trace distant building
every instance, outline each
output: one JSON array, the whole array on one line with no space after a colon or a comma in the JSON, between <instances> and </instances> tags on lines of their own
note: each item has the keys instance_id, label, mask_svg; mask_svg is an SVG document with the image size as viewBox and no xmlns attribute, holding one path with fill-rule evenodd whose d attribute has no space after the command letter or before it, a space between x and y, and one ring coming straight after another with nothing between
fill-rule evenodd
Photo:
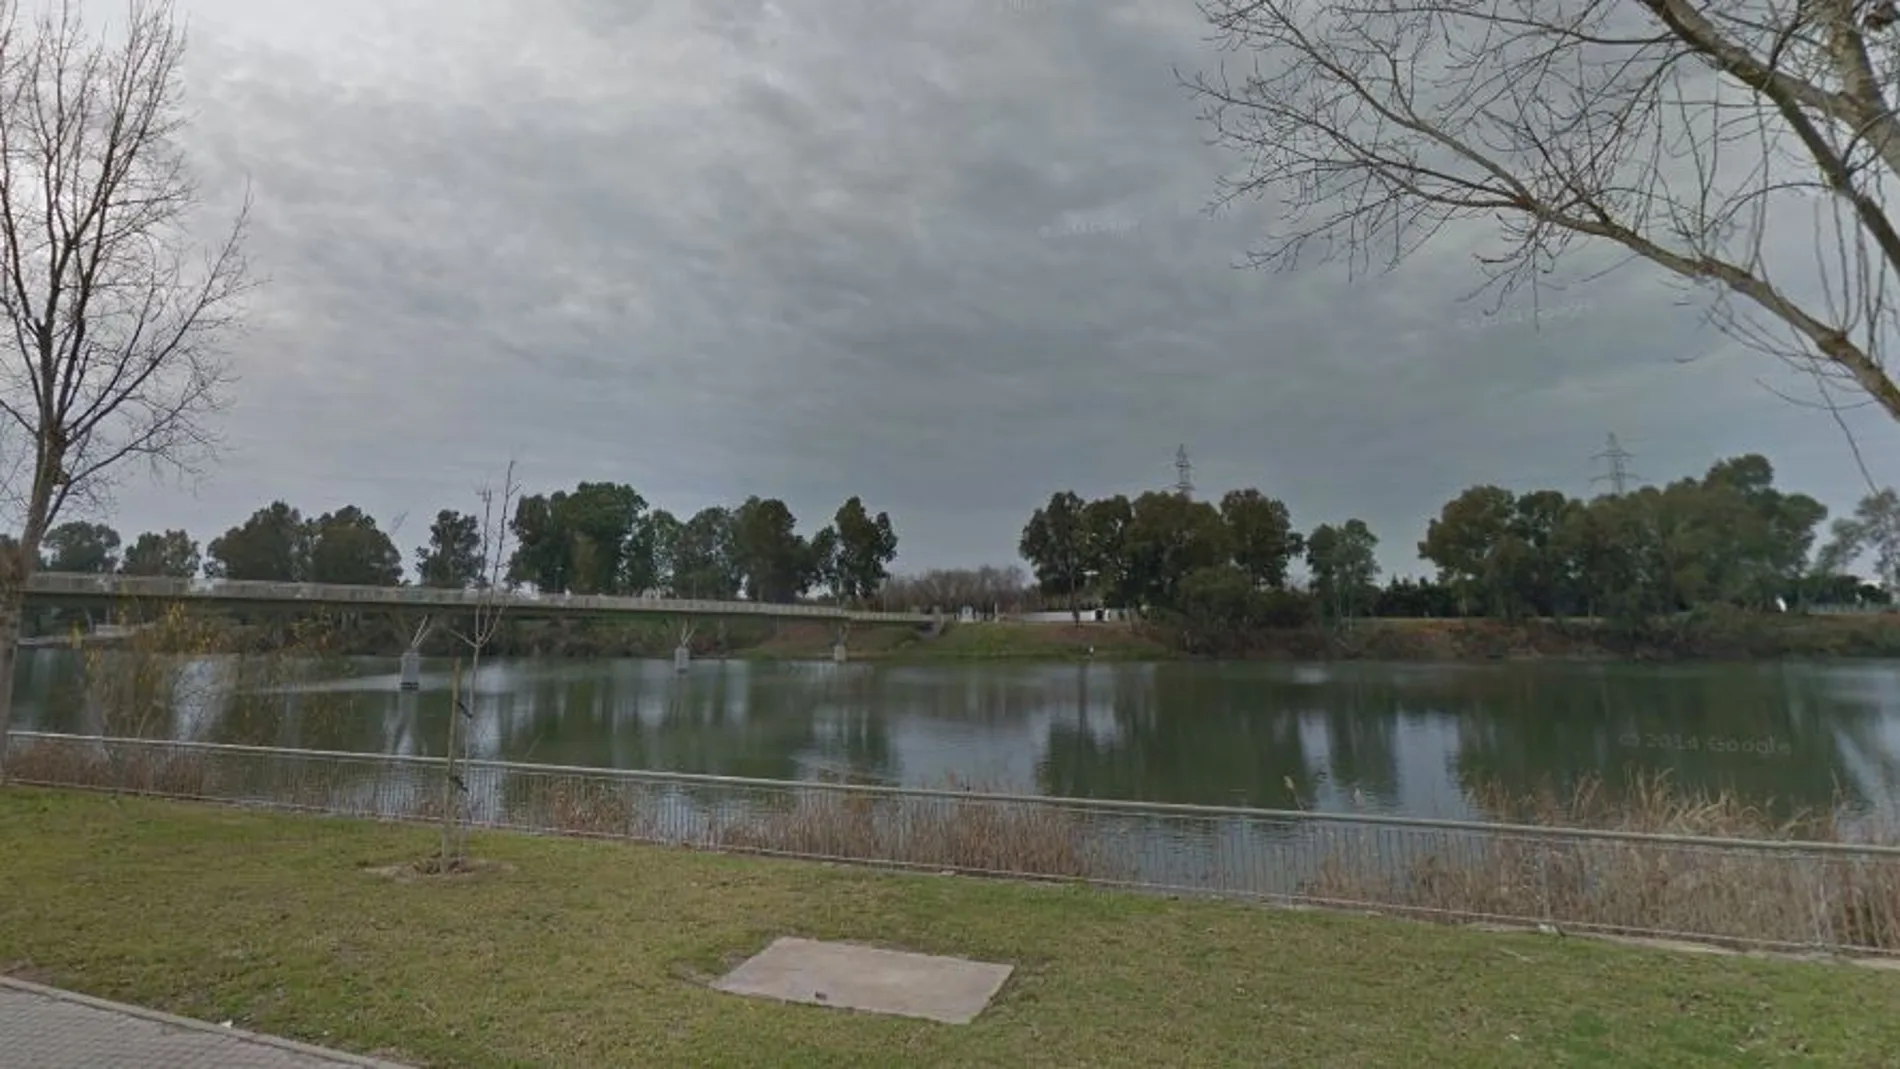
<instances>
[{"instance_id":1,"label":"distant building","mask_svg":"<svg viewBox=\"0 0 1900 1069\"><path fill-rule=\"evenodd\" d=\"M1086 624L1123 622L1129 618L1127 610L1119 608L1096 608L1080 610L1080 622ZM1059 611L1042 611L1022 614L1013 618L1025 623L1042 624L1070 624L1076 616L1066 609Z\"/></svg>"}]
</instances>

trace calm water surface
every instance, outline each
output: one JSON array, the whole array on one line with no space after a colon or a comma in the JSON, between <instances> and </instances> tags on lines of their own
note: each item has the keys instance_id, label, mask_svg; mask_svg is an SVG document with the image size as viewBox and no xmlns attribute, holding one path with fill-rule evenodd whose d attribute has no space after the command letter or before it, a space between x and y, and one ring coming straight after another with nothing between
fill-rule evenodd
<instances>
[{"instance_id":1,"label":"calm water surface","mask_svg":"<svg viewBox=\"0 0 1900 1069\"><path fill-rule=\"evenodd\" d=\"M874 781L1166 801L1471 816L1470 785L1491 781L1522 792L1595 773L1618 781L1631 769L1667 769L1685 786L1733 788L1778 807L1844 805L1859 811L1900 812L1900 662L1668 666L1549 664L1481 665L968 665L923 667L701 661L679 676L667 661L519 661L486 665L477 684L475 748L481 757L790 779L843 774ZM410 754L441 753L449 714L446 665L432 665L420 693L398 693L395 659L307 665L301 680L257 679L229 658L188 662L170 701L138 726L145 733L200 740ZM22 651L18 712L24 728L99 731L103 721L87 707L81 661L68 650Z\"/></svg>"}]
</instances>

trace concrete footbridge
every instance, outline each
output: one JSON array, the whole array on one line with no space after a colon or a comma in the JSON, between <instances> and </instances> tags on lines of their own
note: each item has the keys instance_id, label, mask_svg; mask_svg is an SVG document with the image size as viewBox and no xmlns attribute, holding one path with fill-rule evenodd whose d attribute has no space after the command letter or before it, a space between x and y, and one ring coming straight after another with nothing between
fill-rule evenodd
<instances>
[{"instance_id":1,"label":"concrete footbridge","mask_svg":"<svg viewBox=\"0 0 1900 1069\"><path fill-rule=\"evenodd\" d=\"M684 620L734 618L804 621L832 624L838 635L833 658L845 659L844 634L852 624L935 626L941 618L932 614L865 611L834 606L761 602L467 590L409 586L397 587L42 572L30 576L26 599L29 604L52 606L111 606L140 601L166 603L195 602L241 608L290 608L406 611L427 617L452 617L481 609L498 610L510 618L534 618L644 616ZM693 629L686 625L675 660L684 668L687 644Z\"/></svg>"},{"instance_id":2,"label":"concrete footbridge","mask_svg":"<svg viewBox=\"0 0 1900 1069\"><path fill-rule=\"evenodd\" d=\"M243 606L305 605L322 608L411 608L452 612L494 606L510 616L539 618L626 615L760 618L928 626L937 620L932 614L863 611L832 606L759 602L465 590L408 586L396 587L230 580L210 580L94 574L40 572L30 577L26 599L31 603L68 605L122 603L127 601L206 602Z\"/></svg>"}]
</instances>

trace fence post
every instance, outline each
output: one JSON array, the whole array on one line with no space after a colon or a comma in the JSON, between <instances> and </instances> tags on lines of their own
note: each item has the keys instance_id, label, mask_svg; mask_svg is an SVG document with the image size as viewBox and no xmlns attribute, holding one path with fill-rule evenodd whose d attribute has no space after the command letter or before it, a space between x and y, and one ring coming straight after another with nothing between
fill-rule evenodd
<instances>
[{"instance_id":1,"label":"fence post","mask_svg":"<svg viewBox=\"0 0 1900 1069\"><path fill-rule=\"evenodd\" d=\"M1814 945L1818 948L1839 945L1833 926L1833 916L1830 906L1827 868L1829 863L1825 859L1814 858L1811 865L1818 870L1811 881L1815 888L1816 900L1814 908Z\"/></svg>"},{"instance_id":2,"label":"fence post","mask_svg":"<svg viewBox=\"0 0 1900 1069\"><path fill-rule=\"evenodd\" d=\"M1551 923L1552 911L1549 872L1549 855L1553 845L1546 840L1537 839L1538 851L1540 918L1547 924Z\"/></svg>"}]
</instances>

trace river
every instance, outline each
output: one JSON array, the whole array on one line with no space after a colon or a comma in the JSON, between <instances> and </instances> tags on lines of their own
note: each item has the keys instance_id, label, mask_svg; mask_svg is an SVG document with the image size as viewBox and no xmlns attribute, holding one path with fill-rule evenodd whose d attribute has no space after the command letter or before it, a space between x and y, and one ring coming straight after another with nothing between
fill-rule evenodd
<instances>
[{"instance_id":1,"label":"river","mask_svg":"<svg viewBox=\"0 0 1900 1069\"><path fill-rule=\"evenodd\" d=\"M1596 774L1618 782L1632 770L1668 770L1684 787L1733 789L1776 808L1838 806L1892 816L1900 811L1900 662L1663 666L1563 663L1484 664L970 664L923 666L701 661L681 676L665 661L515 661L487 664L477 682L473 742L477 756L551 763L795 779L844 774L871 782L975 787L1062 795L1453 817L1475 816L1470 785L1490 782L1519 793ZM197 659L142 723L107 725L84 696L82 660L70 650L22 650L15 710L21 728L70 732L124 731L207 741L410 754L441 753L449 709L447 664L429 664L420 693L398 692L395 659L336 660L256 677L236 658Z\"/></svg>"}]
</instances>

